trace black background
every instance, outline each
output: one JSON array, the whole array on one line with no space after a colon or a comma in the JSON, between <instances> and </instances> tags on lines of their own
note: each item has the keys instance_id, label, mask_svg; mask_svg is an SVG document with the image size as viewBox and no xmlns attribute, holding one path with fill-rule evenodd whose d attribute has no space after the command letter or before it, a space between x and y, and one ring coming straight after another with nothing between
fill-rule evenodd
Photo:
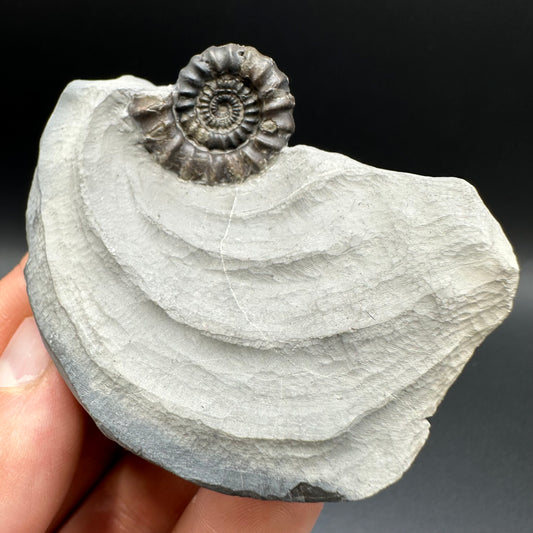
<instances>
[{"instance_id":1,"label":"black background","mask_svg":"<svg viewBox=\"0 0 533 533\"><path fill-rule=\"evenodd\" d=\"M232 42L251 45L272 58L289 77L296 102L296 130L290 144L307 144L342 153L375 166L429 175L464 177L473 183L515 247L523 272L517 305L510 319L482 345L433 419L433 429L428 444L401 482L363 503L329 505L315 530L339 532L533 532L533 497L532 338L530 334L533 305L531 183L533 127L533 2L529 0L485 1L357 0L241 2L236 0L179 2L147 1L2 1L0 47L2 53L0 173L0 255L12 262L10 254L22 250L25 203L37 157L39 136L64 86L74 78L100 79L132 73L158 84L172 84L191 56L211 45Z\"/></svg>"}]
</instances>

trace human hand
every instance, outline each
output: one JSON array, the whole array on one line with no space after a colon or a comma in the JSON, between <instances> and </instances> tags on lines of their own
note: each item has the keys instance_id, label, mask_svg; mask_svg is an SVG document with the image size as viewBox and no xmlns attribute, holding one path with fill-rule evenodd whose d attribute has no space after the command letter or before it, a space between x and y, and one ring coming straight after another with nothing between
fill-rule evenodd
<instances>
[{"instance_id":1,"label":"human hand","mask_svg":"<svg viewBox=\"0 0 533 533\"><path fill-rule=\"evenodd\" d=\"M24 260L0 282L0 437L0 533L40 533L56 531L63 533L183 533L275 533L302 533L311 531L323 505L256 500L224 495L199 487L176 476L123 450L103 435L74 398L51 361L38 332L27 297L23 272Z\"/></svg>"}]
</instances>

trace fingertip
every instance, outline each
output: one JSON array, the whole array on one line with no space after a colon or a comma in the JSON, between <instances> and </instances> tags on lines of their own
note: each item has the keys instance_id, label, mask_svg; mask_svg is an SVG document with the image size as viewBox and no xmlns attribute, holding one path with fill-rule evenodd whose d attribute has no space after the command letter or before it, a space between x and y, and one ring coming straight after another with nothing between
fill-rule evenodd
<instances>
[{"instance_id":1,"label":"fingertip","mask_svg":"<svg viewBox=\"0 0 533 533\"><path fill-rule=\"evenodd\" d=\"M43 373L51 361L47 350L43 343L37 326L33 317L26 317L21 323L2 354L0 358L0 388L25 386L34 383Z\"/></svg>"},{"instance_id":2,"label":"fingertip","mask_svg":"<svg viewBox=\"0 0 533 533\"><path fill-rule=\"evenodd\" d=\"M27 295L26 284L24 276L24 269L27 259L27 253L13 270L0 280L0 354L3 353L8 343L24 318L31 316L32 312Z\"/></svg>"}]
</instances>

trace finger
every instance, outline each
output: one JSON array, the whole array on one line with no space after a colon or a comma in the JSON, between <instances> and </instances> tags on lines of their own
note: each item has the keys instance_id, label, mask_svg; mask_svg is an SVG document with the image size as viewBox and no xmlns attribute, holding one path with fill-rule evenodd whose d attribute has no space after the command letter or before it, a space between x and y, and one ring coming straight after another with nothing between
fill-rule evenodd
<instances>
[{"instance_id":1,"label":"finger","mask_svg":"<svg viewBox=\"0 0 533 533\"><path fill-rule=\"evenodd\" d=\"M296 503L273 501L263 501L221 494L205 489L200 489L184 512L172 533L228 533L278 533L282 532L299 533L309 533L312 529L322 508L322 503Z\"/></svg>"},{"instance_id":2,"label":"finger","mask_svg":"<svg viewBox=\"0 0 533 533\"><path fill-rule=\"evenodd\" d=\"M6 276L0 280L0 354L3 352L9 341L24 318L31 316L32 313L26 293L26 288L23 271L27 258L26 254L19 264Z\"/></svg>"},{"instance_id":3,"label":"finger","mask_svg":"<svg viewBox=\"0 0 533 533\"><path fill-rule=\"evenodd\" d=\"M87 499L60 530L61 533L92 533L96 531L108 533L157 533L170 531L172 527L197 490L196 486L164 470L133 455L127 454L95 488Z\"/></svg>"},{"instance_id":4,"label":"finger","mask_svg":"<svg viewBox=\"0 0 533 533\"><path fill-rule=\"evenodd\" d=\"M0 314L2 318L2 327L0 331L0 346L5 346L0 361L0 512L2 531L20 533L44 531L59 507L70 485L80 452L83 432L83 419L82 411L51 362L41 339L33 318L23 318L30 314L21 264L0 282Z\"/></svg>"},{"instance_id":5,"label":"finger","mask_svg":"<svg viewBox=\"0 0 533 533\"><path fill-rule=\"evenodd\" d=\"M106 438L87 415L85 415L85 429L82 447L80 454L80 459L65 498L50 525L47 531L52 533L64 522L78 505L118 459L123 450L114 442Z\"/></svg>"}]
</instances>

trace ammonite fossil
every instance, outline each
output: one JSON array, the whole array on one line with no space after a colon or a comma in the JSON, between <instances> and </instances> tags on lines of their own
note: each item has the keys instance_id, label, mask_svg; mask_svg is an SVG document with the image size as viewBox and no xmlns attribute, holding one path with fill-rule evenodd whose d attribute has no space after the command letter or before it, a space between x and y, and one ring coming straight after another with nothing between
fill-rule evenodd
<instances>
[{"instance_id":1,"label":"ammonite fossil","mask_svg":"<svg viewBox=\"0 0 533 533\"><path fill-rule=\"evenodd\" d=\"M519 267L501 228L469 184L457 178L430 178L375 168L341 155L306 146L284 147L274 159L272 149L283 146L292 127L286 77L252 48L230 45L208 49L181 72L176 89L129 76L103 81L74 81L65 89L41 139L39 160L27 208L28 261L25 275L34 316L54 360L77 398L104 432L126 448L186 479L223 492L261 498L305 501L358 499L369 496L400 478L428 438L430 417L476 347L509 313L517 285ZM233 182L209 188L202 183ZM243 177L256 169L263 169L248 180Z\"/></svg>"},{"instance_id":2,"label":"ammonite fossil","mask_svg":"<svg viewBox=\"0 0 533 533\"><path fill-rule=\"evenodd\" d=\"M285 146L294 130L292 111L295 101L289 90L288 78L277 67L272 59L261 54L253 47L229 44L221 46L213 46L192 58L187 66L181 70L172 94L163 99L156 97L139 97L129 109L144 131L144 144L163 166L176 172L181 179L205 182L209 184L241 181L265 168L268 162Z\"/></svg>"}]
</instances>

